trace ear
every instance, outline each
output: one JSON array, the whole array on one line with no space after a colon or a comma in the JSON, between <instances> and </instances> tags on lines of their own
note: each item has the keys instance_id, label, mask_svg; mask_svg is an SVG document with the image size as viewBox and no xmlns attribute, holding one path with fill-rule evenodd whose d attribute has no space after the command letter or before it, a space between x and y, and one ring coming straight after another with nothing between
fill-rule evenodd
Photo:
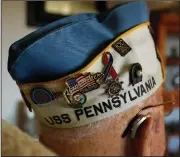
<instances>
[{"instance_id":1,"label":"ear","mask_svg":"<svg viewBox=\"0 0 180 157\"><path fill-rule=\"evenodd\" d=\"M145 115L149 114L151 116L145 120L141 125L137 131L135 138L132 139L133 146L132 147L133 150L135 155L140 156L160 156L164 155L166 147L165 133L164 120L164 110L163 106L158 106L160 107L155 107L147 109L140 114Z\"/></svg>"}]
</instances>

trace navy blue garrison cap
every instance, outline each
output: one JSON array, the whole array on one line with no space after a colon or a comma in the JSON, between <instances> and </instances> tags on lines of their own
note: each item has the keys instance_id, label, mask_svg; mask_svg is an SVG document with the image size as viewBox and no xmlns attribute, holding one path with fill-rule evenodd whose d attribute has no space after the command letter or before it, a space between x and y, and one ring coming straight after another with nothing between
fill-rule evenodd
<instances>
[{"instance_id":1,"label":"navy blue garrison cap","mask_svg":"<svg viewBox=\"0 0 180 157\"><path fill-rule=\"evenodd\" d=\"M145 22L149 22L149 17L148 8L145 2L140 1L126 4L115 8L105 13L101 14L81 14L61 19L45 26L19 40L13 44L11 46L9 50L8 70L13 79L20 83L39 82L47 81L57 79L67 75L78 70L84 66L89 62L105 47L115 38L125 31L135 26Z\"/></svg>"}]
</instances>

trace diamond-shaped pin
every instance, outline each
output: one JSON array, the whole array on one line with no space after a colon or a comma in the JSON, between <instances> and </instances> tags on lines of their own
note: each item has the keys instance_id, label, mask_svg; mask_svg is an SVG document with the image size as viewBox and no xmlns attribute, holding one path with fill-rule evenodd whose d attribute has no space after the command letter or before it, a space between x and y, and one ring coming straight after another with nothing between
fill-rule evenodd
<instances>
[{"instance_id":1,"label":"diamond-shaped pin","mask_svg":"<svg viewBox=\"0 0 180 157\"><path fill-rule=\"evenodd\" d=\"M131 49L131 47L122 39L120 39L113 44L112 43L112 47L122 56L125 56Z\"/></svg>"}]
</instances>

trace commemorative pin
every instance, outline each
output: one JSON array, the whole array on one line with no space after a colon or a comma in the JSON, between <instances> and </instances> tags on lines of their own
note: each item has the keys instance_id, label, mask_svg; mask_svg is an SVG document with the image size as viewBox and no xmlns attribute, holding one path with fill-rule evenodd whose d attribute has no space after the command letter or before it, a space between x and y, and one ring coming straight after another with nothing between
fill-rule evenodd
<instances>
[{"instance_id":1,"label":"commemorative pin","mask_svg":"<svg viewBox=\"0 0 180 157\"><path fill-rule=\"evenodd\" d=\"M103 56L103 61L104 65L107 65L105 66L110 68L106 70L106 67L105 69L106 73L110 74L112 78L113 79L107 80L106 81L106 94L107 92L110 97L120 94L118 93L122 90L123 90L122 86L123 82L121 81L120 83L119 81L117 77L118 77L118 75L115 70L113 66L113 58L111 54L107 52L107 54L106 52Z\"/></svg>"},{"instance_id":2,"label":"commemorative pin","mask_svg":"<svg viewBox=\"0 0 180 157\"><path fill-rule=\"evenodd\" d=\"M42 107L44 103L45 104L46 104L54 100L55 98L54 94L48 89L47 89L43 87L36 87L32 89L31 92L31 99L34 103L35 104L39 107Z\"/></svg>"},{"instance_id":3,"label":"commemorative pin","mask_svg":"<svg viewBox=\"0 0 180 157\"><path fill-rule=\"evenodd\" d=\"M119 40L115 42L112 46L121 56L125 56L130 50L131 52L131 48L123 39L119 39Z\"/></svg>"},{"instance_id":4,"label":"commemorative pin","mask_svg":"<svg viewBox=\"0 0 180 157\"><path fill-rule=\"evenodd\" d=\"M67 79L65 83L67 87L64 92L64 96L67 101L68 105L73 108L81 108L84 103L85 105L85 103L87 99L85 93L89 92L98 88L99 88L100 84L100 80L102 79L103 75L102 73L94 73L96 74L88 73L84 73L86 74L81 74L75 77L74 77Z\"/></svg>"},{"instance_id":5,"label":"commemorative pin","mask_svg":"<svg viewBox=\"0 0 180 157\"><path fill-rule=\"evenodd\" d=\"M133 86L138 83L142 81L142 68L140 64L138 63L134 63L131 67L130 73L129 77L130 75L130 82L131 82Z\"/></svg>"},{"instance_id":6,"label":"commemorative pin","mask_svg":"<svg viewBox=\"0 0 180 157\"><path fill-rule=\"evenodd\" d=\"M106 85L107 85L106 94L107 92L110 97L115 96L119 94L121 90L123 90L122 86L123 82L124 81L119 82L118 78L117 80L107 80Z\"/></svg>"}]
</instances>

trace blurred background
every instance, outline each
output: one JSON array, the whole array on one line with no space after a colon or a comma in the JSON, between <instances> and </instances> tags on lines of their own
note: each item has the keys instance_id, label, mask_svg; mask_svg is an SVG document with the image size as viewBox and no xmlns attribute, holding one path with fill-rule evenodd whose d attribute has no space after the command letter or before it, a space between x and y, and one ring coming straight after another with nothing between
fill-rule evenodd
<instances>
[{"instance_id":1,"label":"blurred background","mask_svg":"<svg viewBox=\"0 0 180 157\"><path fill-rule=\"evenodd\" d=\"M14 124L20 126L18 127L36 139L38 130L37 123L34 118L34 114L27 109L24 104L17 86L8 73L7 68L8 50L11 44L31 32L42 26L59 19L70 15L82 13L96 13L103 12L115 6L124 4L124 1L96 1L92 2L88 1L87 2L77 1L6 1L2 1L2 91L2 118ZM179 66L180 62L179 53L179 2L175 1L147 1L150 9L150 15L151 25L154 31L154 39L163 57L166 69L166 76L167 78L164 87L168 90L172 91L176 102L174 109L170 115L165 117L166 129L168 145L167 148L169 155L174 156L178 154L179 150L179 133L180 129L179 120Z\"/></svg>"}]
</instances>

